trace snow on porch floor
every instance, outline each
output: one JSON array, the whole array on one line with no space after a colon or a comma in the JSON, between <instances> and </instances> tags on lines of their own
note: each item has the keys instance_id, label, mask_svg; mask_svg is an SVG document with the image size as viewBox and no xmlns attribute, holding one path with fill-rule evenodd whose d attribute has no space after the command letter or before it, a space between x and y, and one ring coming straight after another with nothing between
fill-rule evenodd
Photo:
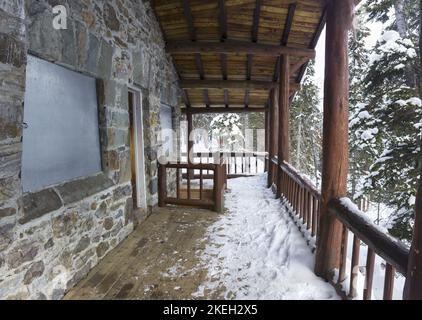
<instances>
[{"instance_id":1,"label":"snow on porch floor","mask_svg":"<svg viewBox=\"0 0 422 320\"><path fill-rule=\"evenodd\" d=\"M208 278L193 295L198 298L211 295L226 299L316 300L329 299L340 299L332 286L316 276L313 271L315 259L312 253L301 233L284 208L280 201L276 199L272 191L266 188L266 177L262 176L242 178L229 181L229 192L226 196L226 206L229 212L207 229L206 249L201 257L201 261L208 270Z\"/></svg>"},{"instance_id":2,"label":"snow on porch floor","mask_svg":"<svg viewBox=\"0 0 422 320\"><path fill-rule=\"evenodd\" d=\"M314 257L301 234L281 204L266 187L265 176L229 180L230 191L226 194L226 213L222 215L206 210L176 207L159 208L124 241L107 255L65 298L73 300L88 299L122 299L129 300L150 299L154 300L161 299L293 299L297 300L320 299L340 299L331 286L315 276L313 272Z\"/></svg>"}]
</instances>

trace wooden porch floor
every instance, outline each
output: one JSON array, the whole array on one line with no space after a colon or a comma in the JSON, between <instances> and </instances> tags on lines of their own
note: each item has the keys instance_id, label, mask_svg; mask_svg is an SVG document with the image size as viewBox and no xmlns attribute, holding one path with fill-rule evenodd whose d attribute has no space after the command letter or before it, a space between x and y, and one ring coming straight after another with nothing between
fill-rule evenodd
<instances>
[{"instance_id":1,"label":"wooden porch floor","mask_svg":"<svg viewBox=\"0 0 422 320\"><path fill-rule=\"evenodd\" d=\"M206 210L170 207L158 209L127 238L123 243L110 253L89 273L87 277L66 295L65 300L76 300L125 299L130 300L147 299L192 299L192 295L204 280L208 272L200 266L198 255L205 247L205 243L201 242L208 227L218 219L217 213Z\"/></svg>"}]
</instances>

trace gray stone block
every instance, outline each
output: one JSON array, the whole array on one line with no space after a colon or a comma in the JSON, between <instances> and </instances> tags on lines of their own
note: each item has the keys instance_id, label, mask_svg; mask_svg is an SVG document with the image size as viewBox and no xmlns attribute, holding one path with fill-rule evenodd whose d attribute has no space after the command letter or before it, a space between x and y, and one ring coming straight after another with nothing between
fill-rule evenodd
<instances>
[{"instance_id":1,"label":"gray stone block","mask_svg":"<svg viewBox=\"0 0 422 320\"><path fill-rule=\"evenodd\" d=\"M113 182L107 177L103 174L98 175L94 176L70 182L60 186L56 188L62 199L65 205L71 204L98 193L107 189L113 186Z\"/></svg>"},{"instance_id":2,"label":"gray stone block","mask_svg":"<svg viewBox=\"0 0 422 320\"><path fill-rule=\"evenodd\" d=\"M34 193L24 194L22 201L23 203L23 218L19 219L19 224L25 224L31 221L39 218L49 213L57 210L62 207L62 203L60 198L57 194L53 189L49 189Z\"/></svg>"}]
</instances>

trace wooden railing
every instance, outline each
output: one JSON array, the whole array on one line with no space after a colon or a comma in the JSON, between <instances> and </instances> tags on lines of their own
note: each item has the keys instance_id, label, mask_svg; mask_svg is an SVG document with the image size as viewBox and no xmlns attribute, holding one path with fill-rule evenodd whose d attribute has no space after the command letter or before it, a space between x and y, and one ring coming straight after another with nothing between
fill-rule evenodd
<instances>
[{"instance_id":1,"label":"wooden railing","mask_svg":"<svg viewBox=\"0 0 422 320\"><path fill-rule=\"evenodd\" d=\"M405 244L392 237L370 220L367 215L359 210L348 198L332 200L329 204L329 212L334 215L343 225L342 250L339 273L337 281L337 285L342 286L343 289L348 286L343 283L350 277L349 289L346 293L349 298L355 298L359 296L358 287L358 280L360 269L362 269L361 258L361 250L363 247L366 251L366 261L364 267L364 285L362 296L364 300L371 300L372 296L374 280L374 274L376 261L382 259L381 266L385 263L384 284L382 299L387 300L393 299L393 295L396 276L396 272L400 273L405 277L407 272L409 249ZM349 245L349 231L353 236L353 240ZM395 298L401 298L401 294L402 288L400 288L400 297ZM349 252L350 244L353 249ZM349 268L350 273L347 272Z\"/></svg>"},{"instance_id":2,"label":"wooden railing","mask_svg":"<svg viewBox=\"0 0 422 320\"><path fill-rule=\"evenodd\" d=\"M221 213L224 209L224 193L227 180L225 172L226 169L224 164L196 164L180 163L178 164L159 164L158 171L158 182L159 188L158 192L159 198L159 206L163 207L167 205L175 205L196 207L213 210Z\"/></svg>"},{"instance_id":3,"label":"wooden railing","mask_svg":"<svg viewBox=\"0 0 422 320\"><path fill-rule=\"evenodd\" d=\"M286 205L290 206L290 211L299 225L301 231L305 234L312 246L315 246L315 241L310 241L317 238L316 237L318 230L319 212L319 208L321 197L320 191L307 179L300 174L297 170L287 163L284 163L280 165L281 170L279 174L281 174L281 189L277 192L281 194ZM278 160L275 158L272 159L272 165L278 166Z\"/></svg>"},{"instance_id":4,"label":"wooden railing","mask_svg":"<svg viewBox=\"0 0 422 320\"><path fill-rule=\"evenodd\" d=\"M249 176L254 175L263 174L266 170L266 153L254 152L232 152L216 153L200 152L193 154L193 162L197 164L208 164L215 163L216 159L223 158L224 164L226 164L226 174L229 179ZM183 155L184 159L187 159L187 155L185 152Z\"/></svg>"},{"instance_id":5,"label":"wooden railing","mask_svg":"<svg viewBox=\"0 0 422 320\"><path fill-rule=\"evenodd\" d=\"M409 249L405 244L394 238L370 220L366 214L358 209L349 198L331 200L328 206L329 214L334 215L343 226L340 266L336 278L331 282L342 295L347 299L361 298L365 300L371 300L375 291L374 284L374 275L376 271L380 272L382 265L385 269L382 274L377 274L378 279L383 280L383 288L376 298L387 300L395 298L401 298L402 287L404 283L408 265ZM281 190L277 190L288 209L295 219L300 229L306 238L316 240L307 242L313 245L318 245L318 227L320 216L319 210L321 199L321 193L313 184L288 163L278 164L277 158L273 158L269 163L269 170L278 170L277 175L281 173ZM401 279L400 287L397 291L400 295L394 295L395 281ZM272 178L271 184L277 184L277 178ZM349 238L349 233L353 234L353 238Z\"/></svg>"}]
</instances>

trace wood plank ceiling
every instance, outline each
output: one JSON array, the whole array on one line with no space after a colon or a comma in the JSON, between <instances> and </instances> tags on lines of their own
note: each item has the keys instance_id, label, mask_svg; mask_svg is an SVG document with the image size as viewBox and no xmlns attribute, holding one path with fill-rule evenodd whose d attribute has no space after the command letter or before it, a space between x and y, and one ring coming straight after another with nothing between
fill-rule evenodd
<instances>
[{"instance_id":1,"label":"wood plank ceiling","mask_svg":"<svg viewBox=\"0 0 422 320\"><path fill-rule=\"evenodd\" d=\"M290 82L292 96L297 89L306 69L309 58L313 56L316 45L325 23L325 0L155 0L151 2L162 29L167 46L167 51L171 53L180 78L180 83L183 90L183 102L185 107L198 112L198 108L232 108L236 110L263 108L268 106L270 89L275 86L279 77L279 54L290 53L291 69Z\"/></svg>"}]
</instances>

